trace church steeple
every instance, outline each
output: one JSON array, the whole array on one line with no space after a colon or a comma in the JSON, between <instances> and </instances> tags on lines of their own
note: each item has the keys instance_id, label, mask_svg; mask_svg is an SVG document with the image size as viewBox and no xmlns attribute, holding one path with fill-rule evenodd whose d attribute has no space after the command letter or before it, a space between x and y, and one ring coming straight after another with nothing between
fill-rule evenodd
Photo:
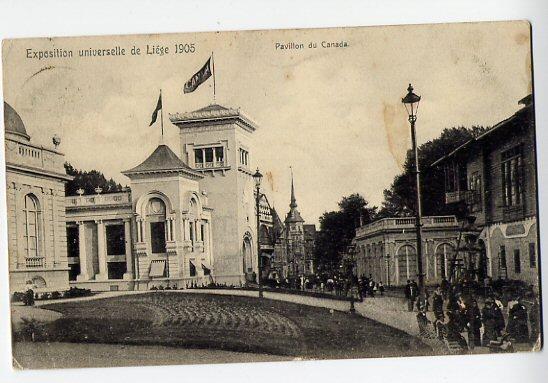
<instances>
[{"instance_id":1,"label":"church steeple","mask_svg":"<svg viewBox=\"0 0 548 383\"><path fill-rule=\"evenodd\" d=\"M291 170L291 197L290 208L293 209L297 207L296 199L295 197L294 184L292 168L290 168Z\"/></svg>"},{"instance_id":2,"label":"church steeple","mask_svg":"<svg viewBox=\"0 0 548 383\"><path fill-rule=\"evenodd\" d=\"M294 185L293 175L292 168L290 168L291 170L291 196L290 209L286 217L285 223L292 222L304 222L304 221L301 216L299 211L297 209L297 204L295 196Z\"/></svg>"}]
</instances>

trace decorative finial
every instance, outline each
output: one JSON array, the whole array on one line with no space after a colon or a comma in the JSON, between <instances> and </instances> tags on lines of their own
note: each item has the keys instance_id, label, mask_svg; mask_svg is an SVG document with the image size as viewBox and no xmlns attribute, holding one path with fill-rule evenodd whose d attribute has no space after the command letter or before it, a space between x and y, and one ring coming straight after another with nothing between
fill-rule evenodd
<instances>
[{"instance_id":1,"label":"decorative finial","mask_svg":"<svg viewBox=\"0 0 548 383\"><path fill-rule=\"evenodd\" d=\"M52 136L52 141L55 147L55 149L57 149L61 142L61 138L56 134L54 134L53 138Z\"/></svg>"},{"instance_id":2,"label":"decorative finial","mask_svg":"<svg viewBox=\"0 0 548 383\"><path fill-rule=\"evenodd\" d=\"M80 188L76 190L76 193L80 196L82 196L85 192L83 188Z\"/></svg>"},{"instance_id":3,"label":"decorative finial","mask_svg":"<svg viewBox=\"0 0 548 383\"><path fill-rule=\"evenodd\" d=\"M97 187L93 190L98 194L102 194L100 193L104 190L100 187Z\"/></svg>"}]
</instances>

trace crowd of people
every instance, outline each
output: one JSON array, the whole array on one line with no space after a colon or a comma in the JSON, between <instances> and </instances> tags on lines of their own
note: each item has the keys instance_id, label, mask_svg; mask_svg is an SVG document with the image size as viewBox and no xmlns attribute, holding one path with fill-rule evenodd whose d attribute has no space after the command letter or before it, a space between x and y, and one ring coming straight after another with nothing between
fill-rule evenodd
<instances>
[{"instance_id":1,"label":"crowd of people","mask_svg":"<svg viewBox=\"0 0 548 383\"><path fill-rule=\"evenodd\" d=\"M405 288L405 295L407 302L407 310L412 311L417 310L417 320L421 336L433 336L459 345L461 349L466 350L481 346L488 347L494 350L510 350L512 343L533 343L537 341L540 331L540 312L538 302L534 295L530 292L527 303L522 293L504 305L499 295L493 292L478 294L474 289L466 287L466 282L461 281L453 285L444 279L440 285L436 287L431 297L427 287L421 295L417 283L412 280L407 281ZM430 309L430 301L434 318L429 319L427 313ZM482 302L481 309L478 302Z\"/></svg>"}]
</instances>

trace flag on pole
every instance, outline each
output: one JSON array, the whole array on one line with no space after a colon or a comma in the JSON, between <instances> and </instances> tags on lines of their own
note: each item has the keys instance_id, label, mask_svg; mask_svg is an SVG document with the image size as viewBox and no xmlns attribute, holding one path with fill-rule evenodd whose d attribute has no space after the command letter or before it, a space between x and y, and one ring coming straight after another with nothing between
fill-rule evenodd
<instances>
[{"instance_id":1,"label":"flag on pole","mask_svg":"<svg viewBox=\"0 0 548 383\"><path fill-rule=\"evenodd\" d=\"M185 84L183 90L185 94L193 92L195 90L212 75L211 64L211 56L201 69L192 76Z\"/></svg>"},{"instance_id":2,"label":"flag on pole","mask_svg":"<svg viewBox=\"0 0 548 383\"><path fill-rule=\"evenodd\" d=\"M156 122L158 113L162 108L162 103L161 92L158 100L157 105L154 111L153 110L151 121L149 125L150 126Z\"/></svg>"}]
</instances>

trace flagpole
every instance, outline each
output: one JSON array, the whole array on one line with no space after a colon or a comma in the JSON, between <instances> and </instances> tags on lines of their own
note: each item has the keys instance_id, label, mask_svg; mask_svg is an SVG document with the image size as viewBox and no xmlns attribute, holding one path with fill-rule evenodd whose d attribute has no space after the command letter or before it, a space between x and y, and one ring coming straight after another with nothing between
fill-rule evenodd
<instances>
[{"instance_id":1,"label":"flagpole","mask_svg":"<svg viewBox=\"0 0 548 383\"><path fill-rule=\"evenodd\" d=\"M216 80L215 73L214 58L214 54L212 50L212 56L211 54L212 62L213 80L213 100L215 104L216 98Z\"/></svg>"},{"instance_id":2,"label":"flagpole","mask_svg":"<svg viewBox=\"0 0 548 383\"><path fill-rule=\"evenodd\" d=\"M164 141L164 136L163 119L163 101L162 99L161 115L161 141L162 145ZM162 95L162 90L160 88L160 100Z\"/></svg>"}]
</instances>

